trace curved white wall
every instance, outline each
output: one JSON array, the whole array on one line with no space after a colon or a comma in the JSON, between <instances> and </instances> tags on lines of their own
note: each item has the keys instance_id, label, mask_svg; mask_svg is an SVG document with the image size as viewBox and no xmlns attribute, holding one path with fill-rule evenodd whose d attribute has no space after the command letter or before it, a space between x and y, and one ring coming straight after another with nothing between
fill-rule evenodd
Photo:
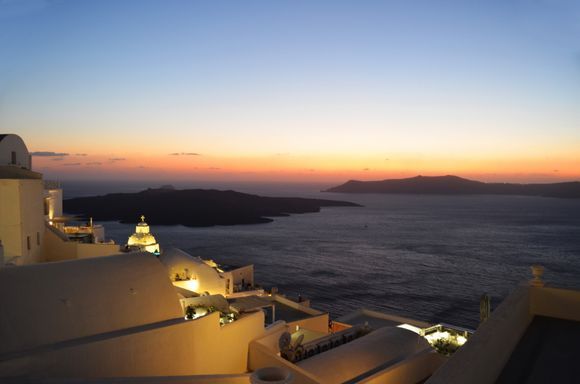
<instances>
[{"instance_id":1,"label":"curved white wall","mask_svg":"<svg viewBox=\"0 0 580 384\"><path fill-rule=\"evenodd\" d=\"M99 257L80 260L36 264L18 267L0 269L0 341L0 354L21 351L40 346L158 322L170 319L182 319L183 315L179 300L162 264L150 253L130 253L115 256Z\"/></svg>"}]
</instances>

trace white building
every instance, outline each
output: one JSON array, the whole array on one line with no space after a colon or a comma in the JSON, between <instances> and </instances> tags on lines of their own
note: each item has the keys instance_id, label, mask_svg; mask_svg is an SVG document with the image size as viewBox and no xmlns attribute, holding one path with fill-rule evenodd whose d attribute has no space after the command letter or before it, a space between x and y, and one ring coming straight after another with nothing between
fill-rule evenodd
<instances>
[{"instance_id":1,"label":"white building","mask_svg":"<svg viewBox=\"0 0 580 384\"><path fill-rule=\"evenodd\" d=\"M19 136L12 134L0 134L0 166L10 166L23 169L30 170L32 169L31 164L31 157L23 140Z\"/></svg>"},{"instance_id":2,"label":"white building","mask_svg":"<svg viewBox=\"0 0 580 384\"><path fill-rule=\"evenodd\" d=\"M110 255L120 253L120 246L104 240L104 228L100 226L70 227L66 226L62 210L62 191L56 183L43 181L42 175L31 170L31 157L26 146L19 136L11 134L2 134L0 138L0 240L3 246L3 255L0 265L23 265L44 262Z\"/></svg>"},{"instance_id":3,"label":"white building","mask_svg":"<svg viewBox=\"0 0 580 384\"><path fill-rule=\"evenodd\" d=\"M150 233L150 229L149 225L145 221L145 216L141 215L141 221L136 225L135 233L130 236L127 243L128 247L135 249L152 253L158 255L160 254L160 248L158 243L154 236Z\"/></svg>"},{"instance_id":4,"label":"white building","mask_svg":"<svg viewBox=\"0 0 580 384\"><path fill-rule=\"evenodd\" d=\"M517 288L451 359L432 347L437 337L463 345L469 332L362 309L330 323L328 314L274 293L268 294L254 285L253 266L226 267L209 260L202 260L177 249L162 250L143 218L129 242L138 252L123 252L118 245L105 242L104 229L89 222L86 226L66 227L62 209L62 191L58 185L43 182L41 175L30 170L30 156L23 141L16 135L0 135L0 348L0 381L5 382L132 383L202 383L206 384L277 383L313 384L320 383L384 383L413 384L425 382L434 384L516 382L529 377L534 382L575 382L578 377L575 351L580 343L580 292L545 287L538 274L531 284Z\"/></svg>"},{"instance_id":5,"label":"white building","mask_svg":"<svg viewBox=\"0 0 580 384\"><path fill-rule=\"evenodd\" d=\"M0 264L25 264L37 262L42 260L42 248L45 226L43 200L44 190L41 174L31 171L31 164L30 155L24 143L20 137L10 134L0 135L0 240L3 244L4 252L3 259Z\"/></svg>"}]
</instances>

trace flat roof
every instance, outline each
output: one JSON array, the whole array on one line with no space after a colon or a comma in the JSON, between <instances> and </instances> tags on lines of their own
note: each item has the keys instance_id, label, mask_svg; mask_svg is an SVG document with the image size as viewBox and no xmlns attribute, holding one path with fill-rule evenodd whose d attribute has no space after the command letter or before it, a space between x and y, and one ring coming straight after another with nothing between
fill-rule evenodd
<instances>
[{"instance_id":1,"label":"flat roof","mask_svg":"<svg viewBox=\"0 0 580 384\"><path fill-rule=\"evenodd\" d=\"M228 299L229 304L234 308L240 312L246 312L260 309L264 309L266 313L266 324L273 323L273 320L283 320L287 322L292 322L320 315L318 314L312 314L292 307L274 299L273 297L252 295L238 298ZM272 319L272 306L275 306L275 319Z\"/></svg>"},{"instance_id":2,"label":"flat roof","mask_svg":"<svg viewBox=\"0 0 580 384\"><path fill-rule=\"evenodd\" d=\"M430 353L432 349L426 340L413 332L401 328L391 327L383 327L357 339L306 359L298 362L296 365L319 378L321 383L357 383L397 364L405 365L404 360L410 359L418 353ZM413 369L411 364L406 369ZM397 378L404 378L404 375ZM393 383L398 379L394 378Z\"/></svg>"},{"instance_id":3,"label":"flat roof","mask_svg":"<svg viewBox=\"0 0 580 384\"><path fill-rule=\"evenodd\" d=\"M366 323L375 330L387 326L395 326L406 323L421 328L425 328L431 326L431 324L413 319L405 318L400 316L383 313L365 309L360 309L335 319L338 322L351 325L362 325Z\"/></svg>"},{"instance_id":4,"label":"flat roof","mask_svg":"<svg viewBox=\"0 0 580 384\"><path fill-rule=\"evenodd\" d=\"M580 322L541 316L535 316L505 365L496 383L571 383L580 381L580 364L578 364L578 356L580 356Z\"/></svg>"},{"instance_id":5,"label":"flat roof","mask_svg":"<svg viewBox=\"0 0 580 384\"><path fill-rule=\"evenodd\" d=\"M42 179L42 174L23 168L17 166L11 165L4 166L0 166L0 179Z\"/></svg>"},{"instance_id":6,"label":"flat roof","mask_svg":"<svg viewBox=\"0 0 580 384\"><path fill-rule=\"evenodd\" d=\"M284 304L277 301L271 301L275 306L275 320L283 320L287 322L292 322L316 316L306 312L296 309ZM267 307L266 312L266 323L272 323L272 309Z\"/></svg>"},{"instance_id":7,"label":"flat roof","mask_svg":"<svg viewBox=\"0 0 580 384\"><path fill-rule=\"evenodd\" d=\"M376 329L381 328L387 326L396 326L402 323L395 321L389 319L379 318L371 316L365 313L357 313L349 316L349 315L338 318L336 321L347 324L352 325L356 325L368 323L371 328Z\"/></svg>"},{"instance_id":8,"label":"flat roof","mask_svg":"<svg viewBox=\"0 0 580 384\"><path fill-rule=\"evenodd\" d=\"M239 312L244 312L256 310L268 307L274 304L269 298L252 295L253 296L248 296L230 299L228 299L228 304Z\"/></svg>"}]
</instances>

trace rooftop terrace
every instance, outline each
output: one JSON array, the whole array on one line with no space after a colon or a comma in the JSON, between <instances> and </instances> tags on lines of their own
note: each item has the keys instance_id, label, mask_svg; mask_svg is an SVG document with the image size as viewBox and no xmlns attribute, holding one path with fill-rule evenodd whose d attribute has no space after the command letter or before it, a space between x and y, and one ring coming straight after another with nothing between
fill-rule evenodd
<instances>
[{"instance_id":1,"label":"rooftop terrace","mask_svg":"<svg viewBox=\"0 0 580 384\"><path fill-rule=\"evenodd\" d=\"M570 290L544 286L538 267L533 267L534 278L530 283L519 286L492 313L490 318L481 324L469 341L443 366L427 382L431 384L471 383L475 384L502 383L576 383L580 375L580 367L577 363L580 352L580 291Z\"/></svg>"},{"instance_id":2,"label":"rooftop terrace","mask_svg":"<svg viewBox=\"0 0 580 384\"><path fill-rule=\"evenodd\" d=\"M295 303L283 297L277 295L269 296L258 296L255 295L230 299L227 300L233 308L240 312L252 311L262 309L266 312L266 324L270 324L278 320L283 320L289 323L321 315L323 313L317 310L303 306L298 303Z\"/></svg>"},{"instance_id":3,"label":"rooftop terrace","mask_svg":"<svg viewBox=\"0 0 580 384\"><path fill-rule=\"evenodd\" d=\"M580 355L580 322L541 316L535 316L515 349L497 381L498 384L509 383L569 383L578 382L580 375L580 367L577 363Z\"/></svg>"}]
</instances>

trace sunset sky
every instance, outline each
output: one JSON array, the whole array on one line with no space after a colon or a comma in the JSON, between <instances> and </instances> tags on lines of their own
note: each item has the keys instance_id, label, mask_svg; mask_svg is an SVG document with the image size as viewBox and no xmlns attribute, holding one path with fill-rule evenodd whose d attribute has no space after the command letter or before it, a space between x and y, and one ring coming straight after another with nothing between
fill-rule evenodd
<instances>
[{"instance_id":1,"label":"sunset sky","mask_svg":"<svg viewBox=\"0 0 580 384\"><path fill-rule=\"evenodd\" d=\"M33 153L33 168L54 179L161 179L331 181L451 174L491 181L551 181L580 179L580 2L572 0L342 1L291 0L287 1L145 1L0 0L0 132L21 135Z\"/></svg>"}]
</instances>

